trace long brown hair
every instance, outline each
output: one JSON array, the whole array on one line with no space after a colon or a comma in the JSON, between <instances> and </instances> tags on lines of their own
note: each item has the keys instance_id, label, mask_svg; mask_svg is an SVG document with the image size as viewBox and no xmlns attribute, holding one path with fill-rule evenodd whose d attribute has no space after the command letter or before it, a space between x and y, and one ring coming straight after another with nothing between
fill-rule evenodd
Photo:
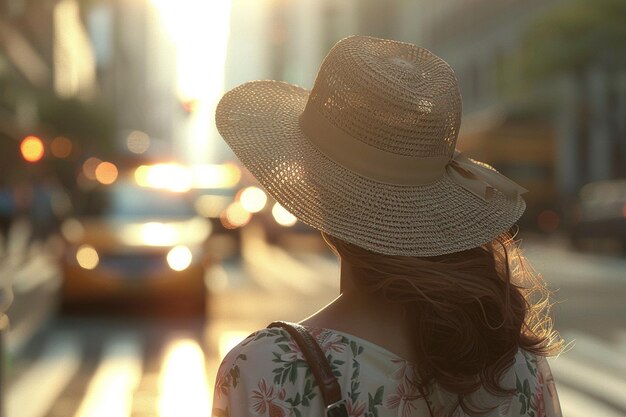
<instances>
[{"instance_id":1,"label":"long brown hair","mask_svg":"<svg viewBox=\"0 0 626 417\"><path fill-rule=\"evenodd\" d=\"M355 284L362 291L376 295L387 301L402 304L413 337L412 344L420 377L419 388L428 394L434 383L458 397L458 405L468 414L479 414L489 411L476 409L468 403L468 396L482 387L494 395L509 395L515 391L503 388L500 382L505 371L513 364L519 348L536 355L551 356L563 350L563 341L553 327L550 311L552 295L541 276L532 269L521 252L518 244L509 233L503 234L483 246L455 253L430 257L389 256L372 252L322 232L325 240L336 254L352 268Z\"/></svg>"}]
</instances>

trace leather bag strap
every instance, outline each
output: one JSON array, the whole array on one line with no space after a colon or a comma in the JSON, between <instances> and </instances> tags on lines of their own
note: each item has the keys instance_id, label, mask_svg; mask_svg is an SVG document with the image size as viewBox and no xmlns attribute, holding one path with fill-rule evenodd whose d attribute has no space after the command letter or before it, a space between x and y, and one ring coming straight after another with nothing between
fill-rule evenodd
<instances>
[{"instance_id":1,"label":"leather bag strap","mask_svg":"<svg viewBox=\"0 0 626 417\"><path fill-rule=\"evenodd\" d=\"M317 342L302 325L281 321L276 321L268 325L268 328L274 328L279 327L285 329L297 344L308 364L321 391L328 416L347 416L347 412L342 398L340 385L333 373L330 365L320 346Z\"/></svg>"}]
</instances>

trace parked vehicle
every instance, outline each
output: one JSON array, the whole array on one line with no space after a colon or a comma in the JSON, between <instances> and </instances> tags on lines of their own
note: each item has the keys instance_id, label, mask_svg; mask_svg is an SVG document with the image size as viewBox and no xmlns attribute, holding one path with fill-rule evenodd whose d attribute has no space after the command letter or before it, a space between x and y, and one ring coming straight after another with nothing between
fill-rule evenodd
<instances>
[{"instance_id":1,"label":"parked vehicle","mask_svg":"<svg viewBox=\"0 0 626 417\"><path fill-rule=\"evenodd\" d=\"M579 249L600 249L606 247L618 248L626 254L626 180L613 180L591 183L586 185L580 190L578 202L573 211L572 217L571 240L574 246Z\"/></svg>"}]
</instances>

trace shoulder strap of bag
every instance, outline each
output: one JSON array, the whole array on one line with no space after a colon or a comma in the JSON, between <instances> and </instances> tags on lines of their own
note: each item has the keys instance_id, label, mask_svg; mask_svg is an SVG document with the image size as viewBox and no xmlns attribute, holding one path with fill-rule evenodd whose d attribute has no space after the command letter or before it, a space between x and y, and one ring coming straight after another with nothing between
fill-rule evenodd
<instances>
[{"instance_id":1,"label":"shoulder strap of bag","mask_svg":"<svg viewBox=\"0 0 626 417\"><path fill-rule=\"evenodd\" d=\"M341 389L339 383L335 377L328 361L317 341L312 337L304 327L298 324L281 321L276 321L268 325L268 328L274 328L279 327L286 330L297 344L308 364L321 391L326 409L326 417L348 417L345 400L342 400Z\"/></svg>"}]
</instances>

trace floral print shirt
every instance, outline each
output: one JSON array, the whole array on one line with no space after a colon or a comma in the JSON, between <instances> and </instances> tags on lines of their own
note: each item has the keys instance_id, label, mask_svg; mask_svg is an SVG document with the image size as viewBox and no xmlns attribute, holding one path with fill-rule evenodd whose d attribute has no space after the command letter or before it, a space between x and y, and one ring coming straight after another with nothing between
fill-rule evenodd
<instances>
[{"instance_id":1,"label":"floral print shirt","mask_svg":"<svg viewBox=\"0 0 626 417\"><path fill-rule=\"evenodd\" d=\"M321 394L298 346L284 329L274 328L256 331L228 353L218 372L214 394L213 417L265 416L270 417L320 417L325 415ZM427 399L422 397L417 387L417 373L414 365L377 345L346 333L328 329L309 329L324 351L342 388L349 417L429 417L431 409L435 417L466 417L465 413L456 405L455 396L440 389L434 389ZM505 388L515 388L516 394L496 397L481 389L471 397L471 405L493 408L486 416L495 417L561 417L559 402L550 369L545 359L520 350L516 356L514 364L505 375L502 383Z\"/></svg>"}]
</instances>

